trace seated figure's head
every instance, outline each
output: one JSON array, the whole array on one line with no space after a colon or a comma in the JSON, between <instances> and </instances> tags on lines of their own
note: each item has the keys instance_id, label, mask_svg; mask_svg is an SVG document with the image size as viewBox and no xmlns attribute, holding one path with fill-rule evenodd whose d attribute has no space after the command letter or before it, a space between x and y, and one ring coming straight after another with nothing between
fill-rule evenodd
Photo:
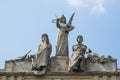
<instances>
[{"instance_id":1,"label":"seated figure's head","mask_svg":"<svg viewBox=\"0 0 120 80\"><path fill-rule=\"evenodd\" d=\"M41 36L42 42L44 42L49 43L49 39L47 34L42 34L42 38Z\"/></svg>"},{"instance_id":2,"label":"seated figure's head","mask_svg":"<svg viewBox=\"0 0 120 80\"><path fill-rule=\"evenodd\" d=\"M83 42L83 38L82 35L78 35L77 40L78 43L82 43Z\"/></svg>"}]
</instances>

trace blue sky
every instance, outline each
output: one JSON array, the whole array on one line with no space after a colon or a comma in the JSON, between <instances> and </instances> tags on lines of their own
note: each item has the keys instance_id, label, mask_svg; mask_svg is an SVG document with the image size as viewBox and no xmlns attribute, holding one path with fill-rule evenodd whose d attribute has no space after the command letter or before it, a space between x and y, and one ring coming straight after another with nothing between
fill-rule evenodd
<instances>
[{"instance_id":1,"label":"blue sky","mask_svg":"<svg viewBox=\"0 0 120 80\"><path fill-rule=\"evenodd\" d=\"M20 56L24 55L26 53L30 50L32 50L31 54L35 54L37 52L37 48L38 46L41 42L41 35L46 32L49 36L50 41L52 45L52 53L51 57L55 55L55 48L57 32L57 29L55 24L51 22L52 20L56 18L55 16L56 14L59 18L63 13L66 17L68 21L72 13L74 12L76 13L74 17L74 19L72 23L75 27L75 29L69 33L69 54L71 57L72 51L72 45L77 44L76 42L76 38L79 34L84 36L84 44L88 46L88 48L92 49L92 51L97 53L100 55L110 55L117 59L118 65L119 68L120 66L120 37L120 15L119 17L120 11L120 0L0 0L0 52L0 68L4 68L4 64L5 60L8 60L15 59Z\"/></svg>"}]
</instances>

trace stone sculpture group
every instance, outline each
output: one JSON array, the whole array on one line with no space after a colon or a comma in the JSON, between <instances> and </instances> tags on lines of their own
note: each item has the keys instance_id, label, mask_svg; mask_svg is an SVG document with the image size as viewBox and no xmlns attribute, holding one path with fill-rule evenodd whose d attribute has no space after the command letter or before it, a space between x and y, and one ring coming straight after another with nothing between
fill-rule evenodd
<instances>
[{"instance_id":1,"label":"stone sculpture group","mask_svg":"<svg viewBox=\"0 0 120 80\"><path fill-rule=\"evenodd\" d=\"M52 49L52 46L50 42L49 43L49 38L47 34L43 34L41 38L42 42L38 47L38 51L36 54L32 55L29 56L28 53L20 59L6 61L5 71L11 71L16 72L14 71L22 72L22 70L26 71L32 71L36 74L44 74L47 72L83 72L100 71L107 71L111 72L112 71L116 71L117 67L116 59L113 59L112 56L108 56L107 58L104 56L100 56L93 52L92 52L89 48L87 52L87 46L82 43L83 41L83 37L82 35L78 35L76 41L77 39L77 44L72 46L73 53L71 57L69 59L68 42L68 36L69 32L73 30L74 28L73 24L72 26L72 21L75 13L73 13L68 22L67 24L66 19L67 18L63 15L62 14L61 18L58 18L52 21L55 23L56 23L56 27L58 28L58 32L56 44L56 54L54 57L50 57ZM86 57L83 55L87 54L88 56ZM20 63L22 66L22 68L20 67ZM22 65L24 64L26 64L27 62L27 65ZM110 64L111 66L111 67L109 66ZM26 69L24 70L25 69L21 69L24 68Z\"/></svg>"}]
</instances>

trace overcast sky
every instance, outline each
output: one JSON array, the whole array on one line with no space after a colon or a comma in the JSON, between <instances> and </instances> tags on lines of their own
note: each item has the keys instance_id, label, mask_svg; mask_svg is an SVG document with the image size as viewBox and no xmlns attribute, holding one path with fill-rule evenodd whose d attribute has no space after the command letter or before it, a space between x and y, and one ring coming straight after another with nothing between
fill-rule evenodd
<instances>
[{"instance_id":1,"label":"overcast sky","mask_svg":"<svg viewBox=\"0 0 120 80\"><path fill-rule=\"evenodd\" d=\"M41 42L41 35L46 32L49 36L50 41L52 45L52 55L50 56L54 56L56 51L55 50L57 32L58 32L56 25L57 24L50 22L54 19L56 19L55 15L59 16L60 18L63 13L66 17L68 21L72 13L75 12L75 14L74 19L72 23L75 27L75 29L69 33L69 56L71 56L72 52L72 46L76 44L77 44L76 39L77 35L82 35L84 39L84 44L94 52L98 53L100 55L106 55L104 56L110 55L117 59L118 65L119 68L120 66L120 0L0 0L0 52L0 68L4 68L4 64L5 60L8 60L15 59L20 56L22 56L28 52L29 50L33 51L29 54L34 54L37 52L37 48L38 46Z\"/></svg>"}]
</instances>

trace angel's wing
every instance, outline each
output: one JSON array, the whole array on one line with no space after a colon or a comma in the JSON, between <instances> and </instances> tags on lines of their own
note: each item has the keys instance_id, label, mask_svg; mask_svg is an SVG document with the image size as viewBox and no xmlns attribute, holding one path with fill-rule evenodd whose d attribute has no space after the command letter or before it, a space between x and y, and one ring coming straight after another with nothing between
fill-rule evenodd
<instances>
[{"instance_id":1,"label":"angel's wing","mask_svg":"<svg viewBox=\"0 0 120 80\"><path fill-rule=\"evenodd\" d=\"M71 26L73 18L75 13L73 13L69 20L68 24L70 24Z\"/></svg>"}]
</instances>

